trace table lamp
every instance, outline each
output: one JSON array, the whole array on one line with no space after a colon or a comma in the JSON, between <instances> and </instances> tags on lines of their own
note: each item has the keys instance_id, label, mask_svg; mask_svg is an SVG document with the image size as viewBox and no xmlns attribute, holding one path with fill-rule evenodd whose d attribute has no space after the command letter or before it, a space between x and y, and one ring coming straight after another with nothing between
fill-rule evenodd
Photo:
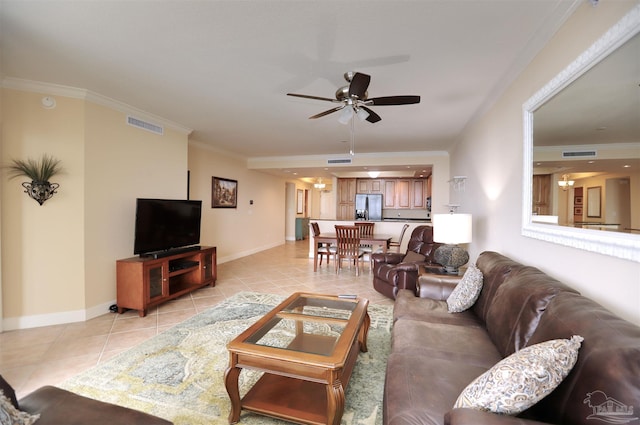
<instances>
[{"instance_id":1,"label":"table lamp","mask_svg":"<svg viewBox=\"0 0 640 425\"><path fill-rule=\"evenodd\" d=\"M444 266L446 274L458 274L458 269L469 261L469 257L468 252L457 244L471 243L472 239L472 214L459 214L449 213L447 214L435 214L433 217L433 238L435 242L443 243L445 244L437 248L434 254L435 261Z\"/></svg>"}]
</instances>

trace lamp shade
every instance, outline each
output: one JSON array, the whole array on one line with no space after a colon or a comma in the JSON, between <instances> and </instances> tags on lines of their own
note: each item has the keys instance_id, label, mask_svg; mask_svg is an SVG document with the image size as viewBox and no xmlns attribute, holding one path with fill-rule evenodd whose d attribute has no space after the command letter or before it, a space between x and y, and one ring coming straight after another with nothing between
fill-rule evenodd
<instances>
[{"instance_id":1,"label":"lamp shade","mask_svg":"<svg viewBox=\"0 0 640 425\"><path fill-rule=\"evenodd\" d=\"M456 214L450 213L448 214L434 214L432 218L433 224L433 238L435 242L450 244L470 243L472 240L472 214Z\"/></svg>"}]
</instances>

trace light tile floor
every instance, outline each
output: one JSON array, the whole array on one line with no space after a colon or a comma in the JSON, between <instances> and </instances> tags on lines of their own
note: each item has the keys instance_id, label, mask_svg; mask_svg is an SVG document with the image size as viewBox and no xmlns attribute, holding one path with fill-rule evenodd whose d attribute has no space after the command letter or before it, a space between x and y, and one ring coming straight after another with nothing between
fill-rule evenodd
<instances>
[{"instance_id":1,"label":"light tile floor","mask_svg":"<svg viewBox=\"0 0 640 425\"><path fill-rule=\"evenodd\" d=\"M286 295L298 291L357 294L377 304L392 305L393 301L376 292L372 286L372 278L367 260L359 277L355 277L355 268L349 268L348 262L344 262L344 267L339 274L335 274L333 261L328 267L325 260L317 272L313 272L313 259L308 257L309 242L305 240L293 242L233 261L218 265L218 275L215 287L206 287L152 309L144 318L139 317L137 311L128 311L123 314L108 313L85 322L51 326L0 333L0 372L15 388L19 398L44 385L55 385L87 369L109 360L114 356L241 291L251 291Z\"/></svg>"}]
</instances>

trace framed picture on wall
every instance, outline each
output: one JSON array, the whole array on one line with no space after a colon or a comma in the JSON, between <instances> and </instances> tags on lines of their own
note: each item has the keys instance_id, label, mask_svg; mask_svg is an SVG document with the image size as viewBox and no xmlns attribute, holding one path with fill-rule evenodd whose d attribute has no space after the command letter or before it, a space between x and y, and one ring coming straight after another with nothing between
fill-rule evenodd
<instances>
[{"instance_id":1,"label":"framed picture on wall","mask_svg":"<svg viewBox=\"0 0 640 425\"><path fill-rule=\"evenodd\" d=\"M579 216L577 215L582 216L583 212L583 208L581 206L579 206L574 207L574 215Z\"/></svg>"},{"instance_id":2,"label":"framed picture on wall","mask_svg":"<svg viewBox=\"0 0 640 425\"><path fill-rule=\"evenodd\" d=\"M601 186L591 187L587 188L587 217L600 218L601 216Z\"/></svg>"},{"instance_id":3,"label":"framed picture on wall","mask_svg":"<svg viewBox=\"0 0 640 425\"><path fill-rule=\"evenodd\" d=\"M301 215L304 211L304 199L303 190L301 189L297 189L297 206L296 213Z\"/></svg>"},{"instance_id":4,"label":"framed picture on wall","mask_svg":"<svg viewBox=\"0 0 640 425\"><path fill-rule=\"evenodd\" d=\"M574 205L583 205L583 197L581 196L575 196L574 199Z\"/></svg>"},{"instance_id":5,"label":"framed picture on wall","mask_svg":"<svg viewBox=\"0 0 640 425\"><path fill-rule=\"evenodd\" d=\"M237 208L237 194L238 184L237 180L216 177L212 177L212 208Z\"/></svg>"}]
</instances>

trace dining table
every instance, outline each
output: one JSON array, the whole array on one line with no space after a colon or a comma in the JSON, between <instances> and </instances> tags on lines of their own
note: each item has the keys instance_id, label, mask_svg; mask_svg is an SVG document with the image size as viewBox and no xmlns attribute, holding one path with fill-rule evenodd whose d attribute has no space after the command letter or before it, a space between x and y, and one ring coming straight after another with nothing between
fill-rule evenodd
<instances>
[{"instance_id":1,"label":"dining table","mask_svg":"<svg viewBox=\"0 0 640 425\"><path fill-rule=\"evenodd\" d=\"M386 253L390 242L394 235L384 234L374 234L370 236L361 236L360 241L361 245L380 246L383 253ZM337 234L334 232L327 232L325 233L321 233L314 237L314 272L317 271L318 259L318 244L321 243L337 244Z\"/></svg>"}]
</instances>

